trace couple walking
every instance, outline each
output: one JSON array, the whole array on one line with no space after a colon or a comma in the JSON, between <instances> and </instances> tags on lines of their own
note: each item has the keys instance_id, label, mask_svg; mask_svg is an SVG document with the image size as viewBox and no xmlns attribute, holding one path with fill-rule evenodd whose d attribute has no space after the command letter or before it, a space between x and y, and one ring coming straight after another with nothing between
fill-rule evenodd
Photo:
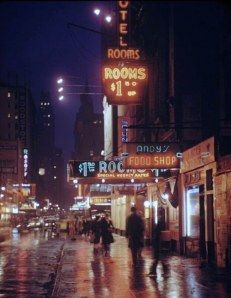
<instances>
[{"instance_id":1,"label":"couple walking","mask_svg":"<svg viewBox=\"0 0 231 298\"><path fill-rule=\"evenodd\" d=\"M110 244L115 241L114 240L112 233L113 227L112 221L110 219L108 215L109 214L106 214L101 217L97 215L95 219L92 223L92 227L91 229L94 236L93 240L94 246L94 253L98 253L100 246L100 240L102 236L102 244L104 251L105 256L108 256L110 252Z\"/></svg>"}]
</instances>

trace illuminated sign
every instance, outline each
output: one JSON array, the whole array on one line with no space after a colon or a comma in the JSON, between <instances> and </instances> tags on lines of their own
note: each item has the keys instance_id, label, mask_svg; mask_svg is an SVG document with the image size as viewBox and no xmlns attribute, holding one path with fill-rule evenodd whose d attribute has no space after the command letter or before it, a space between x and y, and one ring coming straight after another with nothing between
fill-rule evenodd
<instances>
[{"instance_id":1,"label":"illuminated sign","mask_svg":"<svg viewBox=\"0 0 231 298\"><path fill-rule=\"evenodd\" d=\"M107 58L111 60L111 59L128 60L139 60L140 58L140 50L136 48L128 48L129 42L129 12L130 2L128 1L118 1L118 47L116 48L111 48L107 49Z\"/></svg>"},{"instance_id":2,"label":"illuminated sign","mask_svg":"<svg viewBox=\"0 0 231 298\"><path fill-rule=\"evenodd\" d=\"M144 93L148 78L148 73L147 66L139 64L126 64L122 65L118 63L116 64L104 65L102 69L102 77L105 95L108 97L108 104L140 104L144 96Z\"/></svg>"},{"instance_id":3,"label":"illuminated sign","mask_svg":"<svg viewBox=\"0 0 231 298\"><path fill-rule=\"evenodd\" d=\"M145 94L146 84L148 80L148 67L139 61L141 57L139 48L129 47L129 15L130 1L117 1L118 7L118 47L109 47L107 50L107 63L102 68L102 78L104 89L104 93L107 97L108 103L116 105L125 104L141 104Z\"/></svg>"},{"instance_id":4,"label":"illuminated sign","mask_svg":"<svg viewBox=\"0 0 231 298\"><path fill-rule=\"evenodd\" d=\"M180 166L180 161L174 153L170 152L169 153L165 153L147 154L132 154L127 157L123 160L124 166L124 168L141 169L154 169L152 168L158 169L162 169L179 168Z\"/></svg>"},{"instance_id":5,"label":"illuminated sign","mask_svg":"<svg viewBox=\"0 0 231 298\"><path fill-rule=\"evenodd\" d=\"M127 47L128 45L128 37L129 39L128 33L129 15L129 10L128 10L130 5L129 1L119 1L117 2L118 4L119 20L118 24L119 38L119 46L123 47Z\"/></svg>"},{"instance_id":6,"label":"illuminated sign","mask_svg":"<svg viewBox=\"0 0 231 298\"><path fill-rule=\"evenodd\" d=\"M23 165L24 173L24 177L25 179L28 175L28 149L23 149Z\"/></svg>"},{"instance_id":7,"label":"illuminated sign","mask_svg":"<svg viewBox=\"0 0 231 298\"><path fill-rule=\"evenodd\" d=\"M125 143L127 144L123 144L123 152L134 154L147 153L153 154L154 153L161 153L172 152L175 154L180 157L180 149L178 145L177 144L165 143Z\"/></svg>"},{"instance_id":8,"label":"illuminated sign","mask_svg":"<svg viewBox=\"0 0 231 298\"><path fill-rule=\"evenodd\" d=\"M121 181L135 179L154 178L153 171L149 170L139 169L124 169L122 161L77 161L73 160L68 162L68 170L69 180L77 178L78 179L83 179L84 183L98 183L99 179L119 180ZM78 181L81 183L81 180Z\"/></svg>"},{"instance_id":9,"label":"illuminated sign","mask_svg":"<svg viewBox=\"0 0 231 298\"><path fill-rule=\"evenodd\" d=\"M94 197L92 198L90 198L90 204L99 205L111 205L111 198L102 198L104 197L100 198Z\"/></svg>"},{"instance_id":10,"label":"illuminated sign","mask_svg":"<svg viewBox=\"0 0 231 298\"><path fill-rule=\"evenodd\" d=\"M112 48L108 48L110 49L107 49L107 58L110 59L130 60L139 60L140 58L140 53L139 49L130 49L132 48L126 49Z\"/></svg>"}]
</instances>

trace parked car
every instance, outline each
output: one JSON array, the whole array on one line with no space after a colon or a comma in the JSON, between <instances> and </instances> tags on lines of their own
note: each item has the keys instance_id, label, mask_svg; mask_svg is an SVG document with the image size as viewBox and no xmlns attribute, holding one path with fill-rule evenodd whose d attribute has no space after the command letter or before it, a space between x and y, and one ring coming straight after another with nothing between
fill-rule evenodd
<instances>
[{"instance_id":1,"label":"parked car","mask_svg":"<svg viewBox=\"0 0 231 298\"><path fill-rule=\"evenodd\" d=\"M43 228L46 232L46 230L50 230L55 231L56 229L56 221L54 220L50 220L51 219L47 220L44 220L44 223Z\"/></svg>"}]
</instances>

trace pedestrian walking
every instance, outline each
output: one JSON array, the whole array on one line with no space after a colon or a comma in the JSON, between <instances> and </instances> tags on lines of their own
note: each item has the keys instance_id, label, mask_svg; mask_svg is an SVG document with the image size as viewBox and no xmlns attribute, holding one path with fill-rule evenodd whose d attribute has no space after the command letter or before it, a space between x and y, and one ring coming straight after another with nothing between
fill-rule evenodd
<instances>
[{"instance_id":1,"label":"pedestrian walking","mask_svg":"<svg viewBox=\"0 0 231 298\"><path fill-rule=\"evenodd\" d=\"M100 245L101 229L100 216L98 215L97 214L95 218L92 222L91 231L92 229L93 238L94 250L93 250L96 255L99 251Z\"/></svg>"},{"instance_id":2,"label":"pedestrian walking","mask_svg":"<svg viewBox=\"0 0 231 298\"><path fill-rule=\"evenodd\" d=\"M104 253L105 256L109 256L110 252L110 244L114 242L114 239L112 233L114 227L113 226L111 219L110 219L108 214L105 214L101 219L100 224L101 222L101 230L102 242Z\"/></svg>"},{"instance_id":3,"label":"pedestrian walking","mask_svg":"<svg viewBox=\"0 0 231 298\"><path fill-rule=\"evenodd\" d=\"M149 275L152 276L156 276L157 273L156 272L157 265L159 261L160 257L160 248L161 236L161 232L163 229L163 225L160 217L158 217L158 221L156 225L155 223L152 228L152 237L151 241L153 257L153 263L150 269Z\"/></svg>"},{"instance_id":4,"label":"pedestrian walking","mask_svg":"<svg viewBox=\"0 0 231 298\"><path fill-rule=\"evenodd\" d=\"M142 242L144 231L144 223L141 217L137 212L137 210L134 206L132 207L131 208L131 214L127 217L126 224L126 236L128 239L128 245L131 250L132 256L133 266L137 266L138 254L140 249L143 245L143 240Z\"/></svg>"},{"instance_id":5,"label":"pedestrian walking","mask_svg":"<svg viewBox=\"0 0 231 298\"><path fill-rule=\"evenodd\" d=\"M69 224L69 235L71 239L72 240L76 240L76 220L74 216L75 215L71 215L70 217Z\"/></svg>"},{"instance_id":6,"label":"pedestrian walking","mask_svg":"<svg viewBox=\"0 0 231 298\"><path fill-rule=\"evenodd\" d=\"M143 234L141 236L141 241L142 245L140 247L138 251L138 257L141 258L142 258L142 252L144 245L144 240L145 242L144 237L144 231L143 229ZM140 211L138 213L140 216L143 222L144 227L145 226L143 213L144 212Z\"/></svg>"}]
</instances>

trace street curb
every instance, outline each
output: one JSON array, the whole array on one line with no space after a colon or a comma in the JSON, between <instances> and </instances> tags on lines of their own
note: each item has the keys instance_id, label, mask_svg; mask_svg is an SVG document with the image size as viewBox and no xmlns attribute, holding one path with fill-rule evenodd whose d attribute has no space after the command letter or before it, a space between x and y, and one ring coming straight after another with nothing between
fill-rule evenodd
<instances>
[{"instance_id":1,"label":"street curb","mask_svg":"<svg viewBox=\"0 0 231 298\"><path fill-rule=\"evenodd\" d=\"M61 251L58 261L58 265L56 269L55 276L55 280L53 288L51 295L51 298L59 297L57 295L58 288L58 284L60 280L61 276L62 260L64 254L64 250L65 242L62 244Z\"/></svg>"}]
</instances>

